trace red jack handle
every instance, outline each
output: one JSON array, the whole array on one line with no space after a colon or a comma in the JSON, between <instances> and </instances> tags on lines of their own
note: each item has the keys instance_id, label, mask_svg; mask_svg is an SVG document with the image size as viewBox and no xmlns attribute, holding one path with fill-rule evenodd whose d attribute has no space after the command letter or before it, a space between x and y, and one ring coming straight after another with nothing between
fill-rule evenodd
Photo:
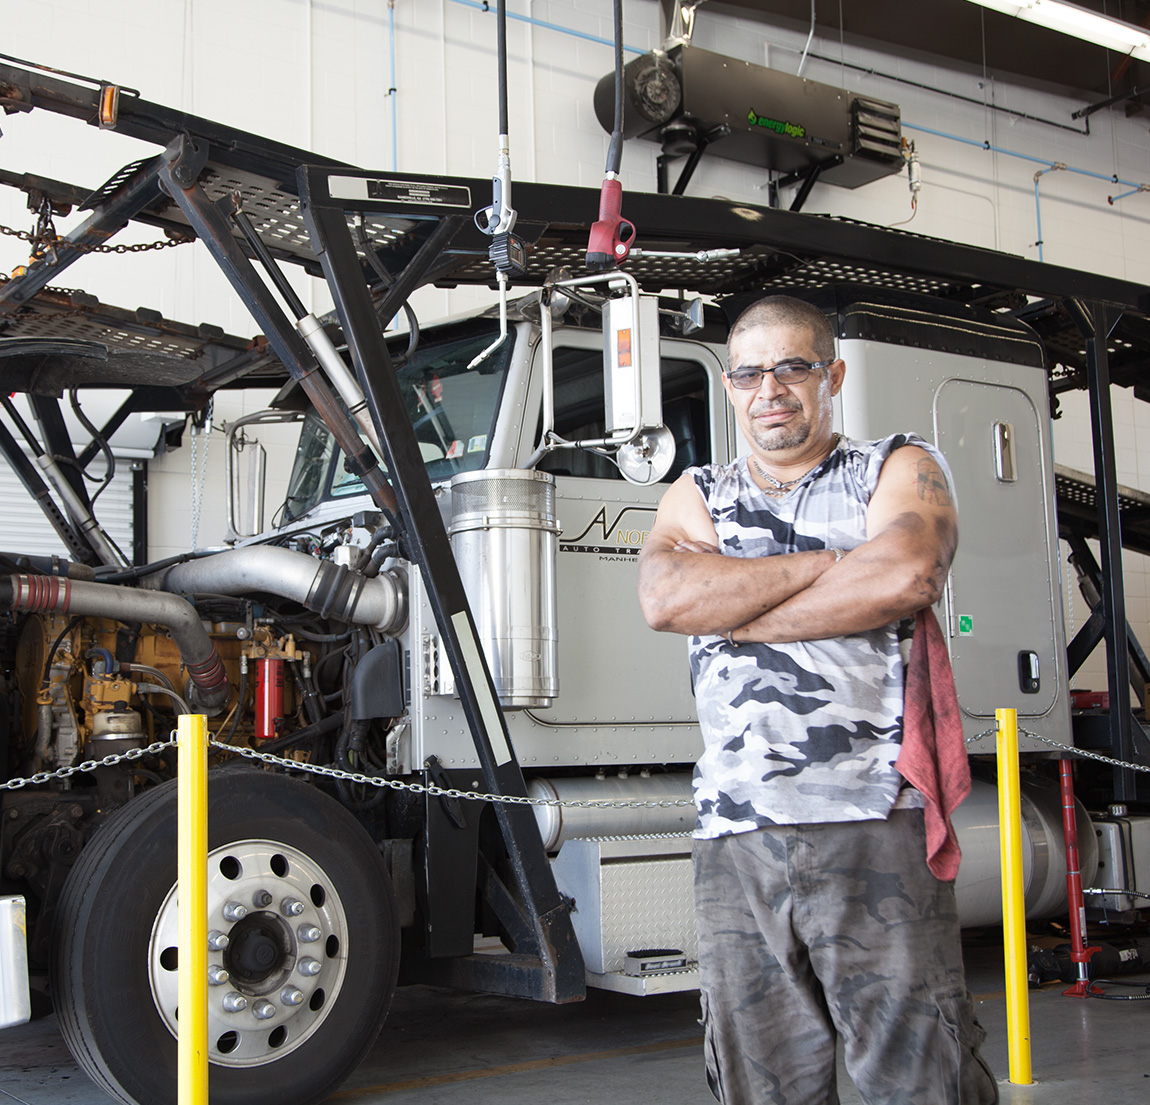
<instances>
[{"instance_id":1,"label":"red jack handle","mask_svg":"<svg viewBox=\"0 0 1150 1105\"><path fill-rule=\"evenodd\" d=\"M1076 809L1073 791L1072 768L1070 758L1064 757L1059 762L1060 783L1067 870L1067 884L1071 938L1071 960L1076 966L1077 979L1071 987L1063 992L1065 996L1085 997L1101 991L1090 983L1087 963L1099 947L1087 946L1083 891L1079 859Z\"/></svg>"}]
</instances>

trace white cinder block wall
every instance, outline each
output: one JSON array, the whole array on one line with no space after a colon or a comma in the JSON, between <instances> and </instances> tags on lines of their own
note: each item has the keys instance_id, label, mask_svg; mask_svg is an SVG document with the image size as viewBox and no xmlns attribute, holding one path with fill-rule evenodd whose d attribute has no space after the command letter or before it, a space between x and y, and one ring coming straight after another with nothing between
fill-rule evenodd
<instances>
[{"instance_id":1,"label":"white cinder block wall","mask_svg":"<svg viewBox=\"0 0 1150 1105\"><path fill-rule=\"evenodd\" d=\"M392 169L393 139L400 170L486 177L494 169L496 120L495 15L473 0L192 0L119 0L114 6L83 0L0 0L5 53L135 88L146 98L365 167ZM1145 122L1108 109L1091 116L1089 135L1075 132L1071 113L1090 99L1024 88L995 76L942 67L920 56L900 56L816 33L808 56L803 75L896 102L921 157L923 186L911 231L1038 258L1034 163L1021 154L1136 183L1150 180L1150 150ZM592 89L613 64L610 47L567 32L607 39L611 33L611 0L508 0L510 119L513 173L520 179L597 186L608 142L593 114ZM1136 194L1111 205L1107 198L1130 188L1070 172L1051 172L1039 182L1044 261L1150 283L1150 195ZM121 307L149 306L179 321L217 323L233 334L252 335L254 325L201 247L194 245L141 257L89 257L69 270L65 285L80 286ZM38 112L1 118L0 165L95 188L128 160L155 152L141 143ZM795 73L808 28L794 24L776 27L704 6L697 13L694 42L703 48ZM149 548L155 557L186 548L190 539L191 455L186 446L151 463ZM805 208L890 226L911 216L904 174L852 191L817 185ZM1118 476L1122 483L1150 490L1150 413L1121 388L1114 391ZM200 545L216 544L223 535L221 422L252 410L257 399L221 395L217 401L199 529ZM688 193L765 203L762 174L712 157L703 159ZM1086 396L1071 395L1054 427L1057 461L1089 471L1093 469ZM659 0L625 0L625 42L639 52L661 44L663 30ZM655 190L657 146L631 142L624 151L623 182L626 190ZM487 301L487 292L425 290L415 300L421 319L432 320ZM1150 641L1145 558L1125 558L1130 618L1143 641ZM0 188L0 223L26 229L32 220L19 193ZM1105 687L1103 658L1098 653L1074 682L1078 687ZM299 277L304 301L319 312L331 306L320 283ZM389 6L394 17L396 133L392 131ZM22 262L21 244L4 237L0 244L6 269ZM1079 628L1086 608L1071 586L1067 617ZM291 432L259 433L286 453ZM988 104L1058 123L1060 127L992 110ZM120 241L150 240L151 232L129 228ZM939 91L898 83L876 73L895 75ZM282 477L287 461L268 467Z\"/></svg>"}]
</instances>

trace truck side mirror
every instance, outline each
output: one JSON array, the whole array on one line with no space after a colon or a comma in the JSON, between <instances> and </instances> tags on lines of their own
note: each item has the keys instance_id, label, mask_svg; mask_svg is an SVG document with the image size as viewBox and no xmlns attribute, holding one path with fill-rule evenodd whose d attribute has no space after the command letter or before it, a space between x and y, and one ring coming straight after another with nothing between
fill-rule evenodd
<instances>
[{"instance_id":1,"label":"truck side mirror","mask_svg":"<svg viewBox=\"0 0 1150 1105\"><path fill-rule=\"evenodd\" d=\"M263 532L266 480L266 453L256 438L246 436L242 431L245 426L303 421L304 413L295 411L264 410L242 417L227 425L225 437L225 476L227 500L225 541L230 544ZM240 458L246 453L246 465Z\"/></svg>"}]
</instances>

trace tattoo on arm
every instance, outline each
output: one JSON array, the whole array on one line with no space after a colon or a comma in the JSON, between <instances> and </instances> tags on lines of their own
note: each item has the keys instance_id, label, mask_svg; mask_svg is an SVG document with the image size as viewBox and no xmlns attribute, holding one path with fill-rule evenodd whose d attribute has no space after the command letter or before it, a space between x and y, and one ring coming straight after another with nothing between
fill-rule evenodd
<instances>
[{"instance_id":1,"label":"tattoo on arm","mask_svg":"<svg viewBox=\"0 0 1150 1105\"><path fill-rule=\"evenodd\" d=\"M945 507L952 506L952 499L944 476L938 464L929 458L917 462L917 486L919 497L925 502Z\"/></svg>"}]
</instances>

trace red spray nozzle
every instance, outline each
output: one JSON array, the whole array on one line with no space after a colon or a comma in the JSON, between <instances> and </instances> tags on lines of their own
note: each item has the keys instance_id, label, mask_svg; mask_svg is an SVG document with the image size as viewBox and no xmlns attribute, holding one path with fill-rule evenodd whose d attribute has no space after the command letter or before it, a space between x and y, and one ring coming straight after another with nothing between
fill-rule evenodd
<instances>
[{"instance_id":1,"label":"red spray nozzle","mask_svg":"<svg viewBox=\"0 0 1150 1105\"><path fill-rule=\"evenodd\" d=\"M591 228L586 255L586 267L595 271L606 271L626 259L635 236L635 226L621 216L622 189L619 180L609 176L602 184L598 219Z\"/></svg>"}]
</instances>

